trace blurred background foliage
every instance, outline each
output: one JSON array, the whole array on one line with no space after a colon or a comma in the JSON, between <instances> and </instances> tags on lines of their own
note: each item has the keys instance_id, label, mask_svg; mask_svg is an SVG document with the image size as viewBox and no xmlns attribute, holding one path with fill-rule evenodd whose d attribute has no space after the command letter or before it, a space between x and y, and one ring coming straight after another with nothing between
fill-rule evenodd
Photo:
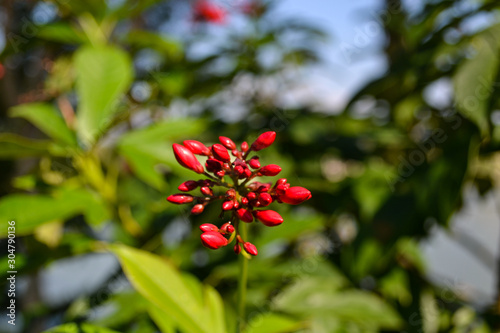
<instances>
[{"instance_id":1,"label":"blurred background foliage","mask_svg":"<svg viewBox=\"0 0 500 333\"><path fill-rule=\"evenodd\" d=\"M263 162L281 164L283 178L312 190L313 198L301 207L275 206L286 221L280 228L250 228L260 254L250 262L247 332L364 332L387 331L424 332L492 332L500 328L500 297L491 294L491 304L479 306L466 297L429 280L419 244L437 224L446 227L451 217L462 207L464 187L472 184L483 195L498 187L499 147L499 61L500 39L497 1L477 0L471 10L456 10L463 1L427 0L419 10L409 10L397 0L382 1L379 21L386 37L384 48L388 71L359 90L340 114L306 104L283 108L282 98L300 81L310 65L319 61L318 45L326 40L326 34L314 26L273 15L275 1L226 1L213 13L201 12L198 4L185 1L86 0L26 1L5 0L0 6L7 44L1 54L0 113L2 125L0 136L0 221L16 220L18 287L18 332L198 332L226 332L235 330L236 256L229 250L210 251L200 246L198 224L219 220L220 207L213 207L199 216L189 216L187 208L170 205L164 200L180 183L195 176L177 164L171 150L172 143L188 139L215 143L219 135L250 142L266 129L278 132L276 144L260 155ZM44 297L44 270L59 262L78 263L58 273L61 285L89 270L98 282L48 302ZM463 27L478 15L489 15L487 23L472 32ZM437 100L425 97L443 83L450 91L439 90ZM7 257L4 251L0 261L5 282ZM14 329L2 322L1 330ZM345 49L354 56L359 50ZM481 252L479 243L471 251Z\"/></svg>"}]
</instances>

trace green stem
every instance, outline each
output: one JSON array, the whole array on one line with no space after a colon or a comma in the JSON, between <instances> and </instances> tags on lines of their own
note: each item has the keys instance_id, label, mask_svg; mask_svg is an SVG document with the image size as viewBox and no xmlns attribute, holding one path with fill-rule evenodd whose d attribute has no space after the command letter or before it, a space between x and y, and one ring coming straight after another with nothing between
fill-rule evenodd
<instances>
[{"instance_id":1,"label":"green stem","mask_svg":"<svg viewBox=\"0 0 500 333\"><path fill-rule=\"evenodd\" d=\"M239 266L238 289L238 318L236 332L239 333L243 332L245 324L245 314L246 292L248 276L248 259L240 252L239 259ZM238 232L243 239L247 239L247 224L240 221L238 224Z\"/></svg>"}]
</instances>

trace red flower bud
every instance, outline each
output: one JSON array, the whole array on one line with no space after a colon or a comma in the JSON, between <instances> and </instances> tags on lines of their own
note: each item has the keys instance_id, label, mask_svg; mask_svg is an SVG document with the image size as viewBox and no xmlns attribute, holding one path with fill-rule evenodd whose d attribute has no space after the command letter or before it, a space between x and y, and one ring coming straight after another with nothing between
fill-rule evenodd
<instances>
[{"instance_id":1,"label":"red flower bud","mask_svg":"<svg viewBox=\"0 0 500 333\"><path fill-rule=\"evenodd\" d=\"M183 143L185 147L195 154L207 156L211 155L210 154L210 149L200 142L195 140L187 140L183 142Z\"/></svg>"},{"instance_id":2,"label":"red flower bud","mask_svg":"<svg viewBox=\"0 0 500 333\"><path fill-rule=\"evenodd\" d=\"M291 187L285 190L284 194L283 194L279 196L279 199L283 202L289 204L296 205L301 203L311 198L312 196L310 191L305 188L297 186L295 187Z\"/></svg>"},{"instance_id":3,"label":"red flower bud","mask_svg":"<svg viewBox=\"0 0 500 333\"><path fill-rule=\"evenodd\" d=\"M244 198L241 198L241 203L244 205L248 205L248 199L246 197L242 197Z\"/></svg>"},{"instance_id":4,"label":"red flower bud","mask_svg":"<svg viewBox=\"0 0 500 333\"><path fill-rule=\"evenodd\" d=\"M193 11L194 15L194 19L198 21L205 21L214 23L221 24L225 23L226 17L226 11L221 7L207 0L198 0L195 4Z\"/></svg>"},{"instance_id":5,"label":"red flower bud","mask_svg":"<svg viewBox=\"0 0 500 333\"><path fill-rule=\"evenodd\" d=\"M175 204L184 204L192 202L194 198L191 195L187 194L180 193L178 194L171 195L167 198L167 202L168 201Z\"/></svg>"},{"instance_id":6,"label":"red flower bud","mask_svg":"<svg viewBox=\"0 0 500 333\"><path fill-rule=\"evenodd\" d=\"M253 256L259 255L258 254L257 248L253 244L249 242L245 242L243 246L246 252Z\"/></svg>"},{"instance_id":7,"label":"red flower bud","mask_svg":"<svg viewBox=\"0 0 500 333\"><path fill-rule=\"evenodd\" d=\"M191 214L196 215L197 215L203 212L204 210L204 206L201 204L196 204L196 206L195 204L191 210Z\"/></svg>"},{"instance_id":8,"label":"red flower bud","mask_svg":"<svg viewBox=\"0 0 500 333\"><path fill-rule=\"evenodd\" d=\"M236 149L236 144L229 138L228 137L220 136L219 139L220 143L226 148L230 150L232 150Z\"/></svg>"},{"instance_id":9,"label":"red flower bud","mask_svg":"<svg viewBox=\"0 0 500 333\"><path fill-rule=\"evenodd\" d=\"M198 182L196 181L190 180L185 182L180 185L179 184L178 190L185 192L187 192L197 188L198 186Z\"/></svg>"},{"instance_id":10,"label":"red flower bud","mask_svg":"<svg viewBox=\"0 0 500 333\"><path fill-rule=\"evenodd\" d=\"M208 171L210 172L214 172L218 171L222 169L222 162L219 161L215 159L209 158L211 159L207 159L206 164L205 164Z\"/></svg>"},{"instance_id":11,"label":"red flower bud","mask_svg":"<svg viewBox=\"0 0 500 333\"><path fill-rule=\"evenodd\" d=\"M257 198L257 194L254 192L249 192L246 197L249 201L255 200Z\"/></svg>"},{"instance_id":12,"label":"red flower bud","mask_svg":"<svg viewBox=\"0 0 500 333\"><path fill-rule=\"evenodd\" d=\"M233 209L234 205L233 201L225 201L224 203L223 201L222 208L225 212L226 211Z\"/></svg>"},{"instance_id":13,"label":"red flower bud","mask_svg":"<svg viewBox=\"0 0 500 333\"><path fill-rule=\"evenodd\" d=\"M264 225L269 226L275 226L279 225L283 223L283 219L280 214L272 210L259 210L261 211L256 211L254 212L257 219L259 219Z\"/></svg>"},{"instance_id":14,"label":"red flower bud","mask_svg":"<svg viewBox=\"0 0 500 333\"><path fill-rule=\"evenodd\" d=\"M252 143L251 148L254 151L259 151L272 145L274 141L276 136L276 132L272 131L267 132L263 133Z\"/></svg>"},{"instance_id":15,"label":"red flower bud","mask_svg":"<svg viewBox=\"0 0 500 333\"><path fill-rule=\"evenodd\" d=\"M221 178L225 175L225 171L221 170L219 171L218 172L217 170L216 175Z\"/></svg>"},{"instance_id":16,"label":"red flower bud","mask_svg":"<svg viewBox=\"0 0 500 333\"><path fill-rule=\"evenodd\" d=\"M252 222L253 222L253 217L251 211L247 209L241 208L236 211L237 215L241 221L249 223Z\"/></svg>"},{"instance_id":17,"label":"red flower bud","mask_svg":"<svg viewBox=\"0 0 500 333\"><path fill-rule=\"evenodd\" d=\"M220 229L222 233L227 234L232 234L235 230L231 223L227 222L228 223L223 224Z\"/></svg>"},{"instance_id":18,"label":"red flower bud","mask_svg":"<svg viewBox=\"0 0 500 333\"><path fill-rule=\"evenodd\" d=\"M219 230L219 228L213 224L207 223L205 223L199 226L199 227L201 231L206 232L213 231L218 232Z\"/></svg>"},{"instance_id":19,"label":"red flower bud","mask_svg":"<svg viewBox=\"0 0 500 333\"><path fill-rule=\"evenodd\" d=\"M248 178L252 176L252 173L250 169L245 169L245 173L244 174L245 178Z\"/></svg>"},{"instance_id":20,"label":"red flower bud","mask_svg":"<svg viewBox=\"0 0 500 333\"><path fill-rule=\"evenodd\" d=\"M286 184L287 183L287 179L285 178L281 178L277 180L275 186L282 185Z\"/></svg>"},{"instance_id":21,"label":"red flower bud","mask_svg":"<svg viewBox=\"0 0 500 333\"><path fill-rule=\"evenodd\" d=\"M273 200L271 195L267 193L260 193L258 199L262 206L267 206L272 203Z\"/></svg>"},{"instance_id":22,"label":"red flower bud","mask_svg":"<svg viewBox=\"0 0 500 333\"><path fill-rule=\"evenodd\" d=\"M264 176L274 176L278 175L281 171L282 169L280 166L273 164L262 167L259 171L259 175L260 174Z\"/></svg>"},{"instance_id":23,"label":"red flower bud","mask_svg":"<svg viewBox=\"0 0 500 333\"><path fill-rule=\"evenodd\" d=\"M199 173L203 173L204 169L203 167L194 155L191 150L181 145L173 143L173 148L175 157L179 164L195 172Z\"/></svg>"},{"instance_id":24,"label":"red flower bud","mask_svg":"<svg viewBox=\"0 0 500 333\"><path fill-rule=\"evenodd\" d=\"M233 249L236 254L239 254L241 252L241 248L239 244L235 244L234 248Z\"/></svg>"},{"instance_id":25,"label":"red flower bud","mask_svg":"<svg viewBox=\"0 0 500 333\"><path fill-rule=\"evenodd\" d=\"M260 168L261 166L260 161L259 163L259 158L257 157L253 157L249 160L248 164L251 168L256 169Z\"/></svg>"},{"instance_id":26,"label":"red flower bud","mask_svg":"<svg viewBox=\"0 0 500 333\"><path fill-rule=\"evenodd\" d=\"M201 240L204 246L211 249L217 249L221 247L226 246L228 242L227 239L218 232L214 231L207 231L209 232L204 232L201 236Z\"/></svg>"},{"instance_id":27,"label":"red flower bud","mask_svg":"<svg viewBox=\"0 0 500 333\"><path fill-rule=\"evenodd\" d=\"M226 148L220 144L216 144L212 145L212 152L215 158L220 161L225 162L230 162L230 156Z\"/></svg>"},{"instance_id":28,"label":"red flower bud","mask_svg":"<svg viewBox=\"0 0 500 333\"><path fill-rule=\"evenodd\" d=\"M213 192L209 187L205 187L205 186L200 188L201 193L205 195L206 196L213 196Z\"/></svg>"},{"instance_id":29,"label":"red flower bud","mask_svg":"<svg viewBox=\"0 0 500 333\"><path fill-rule=\"evenodd\" d=\"M244 152L248 151L249 147L248 143L246 141L242 143L241 146L241 150Z\"/></svg>"}]
</instances>

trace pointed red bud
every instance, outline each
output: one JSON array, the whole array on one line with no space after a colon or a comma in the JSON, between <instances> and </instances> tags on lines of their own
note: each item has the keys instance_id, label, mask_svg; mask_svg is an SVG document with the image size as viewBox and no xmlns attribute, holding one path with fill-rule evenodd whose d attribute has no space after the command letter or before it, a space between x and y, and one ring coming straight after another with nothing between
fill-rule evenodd
<instances>
[{"instance_id":1,"label":"pointed red bud","mask_svg":"<svg viewBox=\"0 0 500 333\"><path fill-rule=\"evenodd\" d=\"M233 201L225 201L224 203L223 201L222 208L225 212L226 211L233 209L234 205Z\"/></svg>"},{"instance_id":2,"label":"pointed red bud","mask_svg":"<svg viewBox=\"0 0 500 333\"><path fill-rule=\"evenodd\" d=\"M200 142L195 140L187 140L183 142L183 143L185 147L195 154L207 156L211 155L210 154L210 149Z\"/></svg>"},{"instance_id":3,"label":"pointed red bud","mask_svg":"<svg viewBox=\"0 0 500 333\"><path fill-rule=\"evenodd\" d=\"M239 254L241 252L241 248L239 244L235 244L234 248L233 249L236 254Z\"/></svg>"},{"instance_id":4,"label":"pointed red bud","mask_svg":"<svg viewBox=\"0 0 500 333\"><path fill-rule=\"evenodd\" d=\"M222 136L220 136L219 139L220 143L225 147L230 150L232 150L236 149L236 145L230 138Z\"/></svg>"},{"instance_id":5,"label":"pointed red bud","mask_svg":"<svg viewBox=\"0 0 500 333\"><path fill-rule=\"evenodd\" d=\"M213 191L208 187L206 187L204 186L200 188L201 193L205 195L206 196L213 196Z\"/></svg>"},{"instance_id":6,"label":"pointed red bud","mask_svg":"<svg viewBox=\"0 0 500 333\"><path fill-rule=\"evenodd\" d=\"M207 231L209 232L204 232L201 236L201 240L204 246L211 249L217 249L221 247L226 246L228 242L227 239L218 232L212 231Z\"/></svg>"},{"instance_id":7,"label":"pointed red bud","mask_svg":"<svg viewBox=\"0 0 500 333\"><path fill-rule=\"evenodd\" d=\"M312 196L311 192L305 188L297 186L293 187L287 188L284 194L280 195L279 199L283 202L288 204L297 205L311 198Z\"/></svg>"},{"instance_id":8,"label":"pointed red bud","mask_svg":"<svg viewBox=\"0 0 500 333\"><path fill-rule=\"evenodd\" d=\"M248 143L246 141L242 143L241 146L241 150L244 152L248 151L249 147Z\"/></svg>"},{"instance_id":9,"label":"pointed red bud","mask_svg":"<svg viewBox=\"0 0 500 333\"><path fill-rule=\"evenodd\" d=\"M259 255L256 247L252 243L246 242L245 242L243 246L246 252L253 256Z\"/></svg>"},{"instance_id":10,"label":"pointed red bud","mask_svg":"<svg viewBox=\"0 0 500 333\"><path fill-rule=\"evenodd\" d=\"M251 149L254 151L259 151L272 145L274 141L276 136L276 132L272 131L267 132L263 133L252 143Z\"/></svg>"},{"instance_id":11,"label":"pointed red bud","mask_svg":"<svg viewBox=\"0 0 500 333\"><path fill-rule=\"evenodd\" d=\"M227 150L223 145L219 144L216 144L212 145L212 150L214 157L215 158L220 161L225 162L230 162L230 156Z\"/></svg>"},{"instance_id":12,"label":"pointed red bud","mask_svg":"<svg viewBox=\"0 0 500 333\"><path fill-rule=\"evenodd\" d=\"M178 194L171 195L167 198L167 202L168 201L175 204L184 204L192 202L194 198L191 195L187 194L180 193Z\"/></svg>"},{"instance_id":13,"label":"pointed red bud","mask_svg":"<svg viewBox=\"0 0 500 333\"><path fill-rule=\"evenodd\" d=\"M203 167L192 152L192 151L185 147L181 145L173 143L173 149L176 160L183 166L195 172L199 173L203 173L204 169Z\"/></svg>"},{"instance_id":14,"label":"pointed red bud","mask_svg":"<svg viewBox=\"0 0 500 333\"><path fill-rule=\"evenodd\" d=\"M241 198L241 203L244 205L248 205L248 199L246 197L242 197L244 198Z\"/></svg>"},{"instance_id":15,"label":"pointed red bud","mask_svg":"<svg viewBox=\"0 0 500 333\"><path fill-rule=\"evenodd\" d=\"M259 158L257 157L253 157L249 160L248 164L251 168L256 169L260 168L261 166L260 161L259 163Z\"/></svg>"},{"instance_id":16,"label":"pointed red bud","mask_svg":"<svg viewBox=\"0 0 500 333\"><path fill-rule=\"evenodd\" d=\"M265 225L270 227L279 225L283 223L283 219L280 214L272 210L262 210L258 211L253 212L258 220L259 220Z\"/></svg>"},{"instance_id":17,"label":"pointed red bud","mask_svg":"<svg viewBox=\"0 0 500 333\"><path fill-rule=\"evenodd\" d=\"M259 170L259 174L263 175L264 176L275 176L279 174L281 172L282 168L279 166L274 164L270 164L263 167Z\"/></svg>"},{"instance_id":18,"label":"pointed red bud","mask_svg":"<svg viewBox=\"0 0 500 333\"><path fill-rule=\"evenodd\" d=\"M245 173L244 174L245 178L248 178L252 176L252 173L250 169L245 169Z\"/></svg>"},{"instance_id":19,"label":"pointed red bud","mask_svg":"<svg viewBox=\"0 0 500 333\"><path fill-rule=\"evenodd\" d=\"M219 171L217 171L216 174L219 178L221 178L225 175L225 171L221 170Z\"/></svg>"},{"instance_id":20,"label":"pointed red bud","mask_svg":"<svg viewBox=\"0 0 500 333\"><path fill-rule=\"evenodd\" d=\"M185 192L187 192L197 188L198 187L198 183L197 181L189 180L179 185L178 190Z\"/></svg>"},{"instance_id":21,"label":"pointed red bud","mask_svg":"<svg viewBox=\"0 0 500 333\"><path fill-rule=\"evenodd\" d=\"M287 183L287 179L285 178L281 178L277 180L275 186L282 185L286 184Z\"/></svg>"},{"instance_id":22,"label":"pointed red bud","mask_svg":"<svg viewBox=\"0 0 500 333\"><path fill-rule=\"evenodd\" d=\"M219 228L213 224L207 223L205 223L199 226L199 227L201 231L206 232L213 231L218 232L219 230Z\"/></svg>"},{"instance_id":23,"label":"pointed red bud","mask_svg":"<svg viewBox=\"0 0 500 333\"><path fill-rule=\"evenodd\" d=\"M236 211L237 215L241 221L249 223L252 222L253 222L253 217L251 211L247 209L241 208Z\"/></svg>"},{"instance_id":24,"label":"pointed red bud","mask_svg":"<svg viewBox=\"0 0 500 333\"><path fill-rule=\"evenodd\" d=\"M195 204L191 210L191 214L196 215L201 214L204 210L204 206L201 204L196 204L196 206Z\"/></svg>"}]
</instances>

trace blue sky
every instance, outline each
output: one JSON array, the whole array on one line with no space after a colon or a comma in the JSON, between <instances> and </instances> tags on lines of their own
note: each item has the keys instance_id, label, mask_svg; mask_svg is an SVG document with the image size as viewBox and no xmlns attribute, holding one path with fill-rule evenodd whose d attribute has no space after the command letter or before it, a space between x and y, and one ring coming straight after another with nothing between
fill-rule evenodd
<instances>
[{"instance_id":1,"label":"blue sky","mask_svg":"<svg viewBox=\"0 0 500 333\"><path fill-rule=\"evenodd\" d=\"M317 89L311 89L318 92L318 97L325 98L326 106L336 109L340 109L354 92L369 80L382 74L385 69L385 60L379 51L383 42L383 36L381 27L376 18L380 7L380 0L358 0L354 1L328 0L282 0L276 12L285 17L294 17L313 24L325 30L331 37L329 43L325 44L320 52L325 64L309 73L310 79L309 84L318 85Z\"/></svg>"}]
</instances>

